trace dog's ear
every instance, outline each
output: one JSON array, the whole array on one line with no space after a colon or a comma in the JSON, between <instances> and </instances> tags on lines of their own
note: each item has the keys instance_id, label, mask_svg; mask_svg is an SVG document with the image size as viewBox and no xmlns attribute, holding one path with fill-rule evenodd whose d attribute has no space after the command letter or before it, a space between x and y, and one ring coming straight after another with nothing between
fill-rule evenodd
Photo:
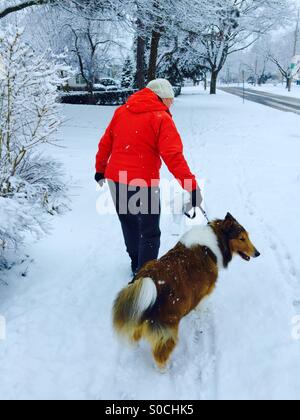
<instances>
[{"instance_id":1,"label":"dog's ear","mask_svg":"<svg viewBox=\"0 0 300 420\"><path fill-rule=\"evenodd\" d=\"M237 220L228 212L225 218L225 220L230 222L234 222Z\"/></svg>"},{"instance_id":2,"label":"dog's ear","mask_svg":"<svg viewBox=\"0 0 300 420\"><path fill-rule=\"evenodd\" d=\"M228 212L223 223L223 231L228 235L233 231L236 224L237 223L235 218L229 213Z\"/></svg>"},{"instance_id":3,"label":"dog's ear","mask_svg":"<svg viewBox=\"0 0 300 420\"><path fill-rule=\"evenodd\" d=\"M224 221L223 222L223 231L226 235L228 239L233 239L237 237L244 229L230 213L228 213Z\"/></svg>"}]
</instances>

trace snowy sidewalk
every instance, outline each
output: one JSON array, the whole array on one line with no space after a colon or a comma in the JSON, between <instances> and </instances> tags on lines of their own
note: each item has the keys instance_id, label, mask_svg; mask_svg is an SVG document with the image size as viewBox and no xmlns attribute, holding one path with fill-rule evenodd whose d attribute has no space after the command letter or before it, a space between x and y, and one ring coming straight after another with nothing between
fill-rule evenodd
<instances>
[{"instance_id":1,"label":"snowy sidewalk","mask_svg":"<svg viewBox=\"0 0 300 420\"><path fill-rule=\"evenodd\" d=\"M14 268L7 276L8 287L0 286L0 313L7 319L7 340L0 342L0 399L157 399L300 398L299 341L292 341L292 318L300 312L300 267L298 239L300 235L299 215L300 209L299 189L300 183L299 154L300 150L299 117L249 103L243 104L239 98L223 93L213 97L191 87L175 101L174 118L184 139L187 158L193 170L206 179L206 199L208 214L212 217L224 217L228 210L248 229L253 241L262 254L261 259L247 263L237 258L228 271L221 274L217 290L200 313L191 314L182 324L179 346L176 350L171 371L163 377L153 369L150 351L146 345L133 350L116 341L111 328L111 307L116 294L129 280L129 265L121 238L121 232L116 216L99 216L95 210L97 195L93 179L95 155L99 138L111 118L114 108L104 107L64 106L67 122L62 131L64 149L51 149L51 153L64 162L66 170L74 179L72 211L61 218L53 219L53 231L50 235L26 250L33 262ZM162 217L163 242L162 253L173 246L177 239L172 234L175 228L169 216ZM27 277L20 276L26 270Z\"/></svg>"}]
</instances>

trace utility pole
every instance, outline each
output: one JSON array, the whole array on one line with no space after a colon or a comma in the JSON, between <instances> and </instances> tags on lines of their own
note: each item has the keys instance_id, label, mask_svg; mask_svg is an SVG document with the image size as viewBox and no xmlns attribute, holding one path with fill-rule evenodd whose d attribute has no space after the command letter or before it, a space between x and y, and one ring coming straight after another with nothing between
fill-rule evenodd
<instances>
[{"instance_id":1,"label":"utility pole","mask_svg":"<svg viewBox=\"0 0 300 420\"><path fill-rule=\"evenodd\" d=\"M299 31L300 15L300 9L298 9L298 12L297 21L295 35L294 49L293 53L294 51L294 56L298 55L297 54L297 50L299 37Z\"/></svg>"},{"instance_id":2,"label":"utility pole","mask_svg":"<svg viewBox=\"0 0 300 420\"><path fill-rule=\"evenodd\" d=\"M256 56L255 67L255 86L259 83L258 72L258 59Z\"/></svg>"},{"instance_id":3,"label":"utility pole","mask_svg":"<svg viewBox=\"0 0 300 420\"><path fill-rule=\"evenodd\" d=\"M245 105L245 71L244 69L242 73L243 75L243 102Z\"/></svg>"},{"instance_id":4,"label":"utility pole","mask_svg":"<svg viewBox=\"0 0 300 420\"><path fill-rule=\"evenodd\" d=\"M226 75L227 81L227 87L229 84L229 68L227 65L227 77Z\"/></svg>"}]
</instances>

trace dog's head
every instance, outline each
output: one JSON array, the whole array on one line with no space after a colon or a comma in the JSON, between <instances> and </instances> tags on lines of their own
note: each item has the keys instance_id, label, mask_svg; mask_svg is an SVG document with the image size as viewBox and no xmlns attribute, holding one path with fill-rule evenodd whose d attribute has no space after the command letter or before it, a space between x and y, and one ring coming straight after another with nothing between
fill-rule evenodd
<instances>
[{"instance_id":1,"label":"dog's head","mask_svg":"<svg viewBox=\"0 0 300 420\"><path fill-rule=\"evenodd\" d=\"M223 222L222 220L222 230L228 241L230 250L233 255L238 255L245 260L249 262L251 258L256 258L261 255L251 241L248 233L243 226L241 226L233 216L229 212Z\"/></svg>"}]
</instances>

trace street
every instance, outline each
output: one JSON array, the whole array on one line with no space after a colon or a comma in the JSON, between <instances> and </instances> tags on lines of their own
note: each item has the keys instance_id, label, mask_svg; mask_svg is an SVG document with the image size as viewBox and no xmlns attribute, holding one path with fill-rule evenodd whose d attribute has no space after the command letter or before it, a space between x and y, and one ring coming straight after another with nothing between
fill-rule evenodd
<instances>
[{"instance_id":1,"label":"street","mask_svg":"<svg viewBox=\"0 0 300 420\"><path fill-rule=\"evenodd\" d=\"M284 96L274 94L250 89L245 89L245 98L246 100L254 102L277 109L283 111L288 112L292 112L300 115L300 99ZM243 87L224 87L219 90L238 96L242 98L243 96Z\"/></svg>"}]
</instances>

